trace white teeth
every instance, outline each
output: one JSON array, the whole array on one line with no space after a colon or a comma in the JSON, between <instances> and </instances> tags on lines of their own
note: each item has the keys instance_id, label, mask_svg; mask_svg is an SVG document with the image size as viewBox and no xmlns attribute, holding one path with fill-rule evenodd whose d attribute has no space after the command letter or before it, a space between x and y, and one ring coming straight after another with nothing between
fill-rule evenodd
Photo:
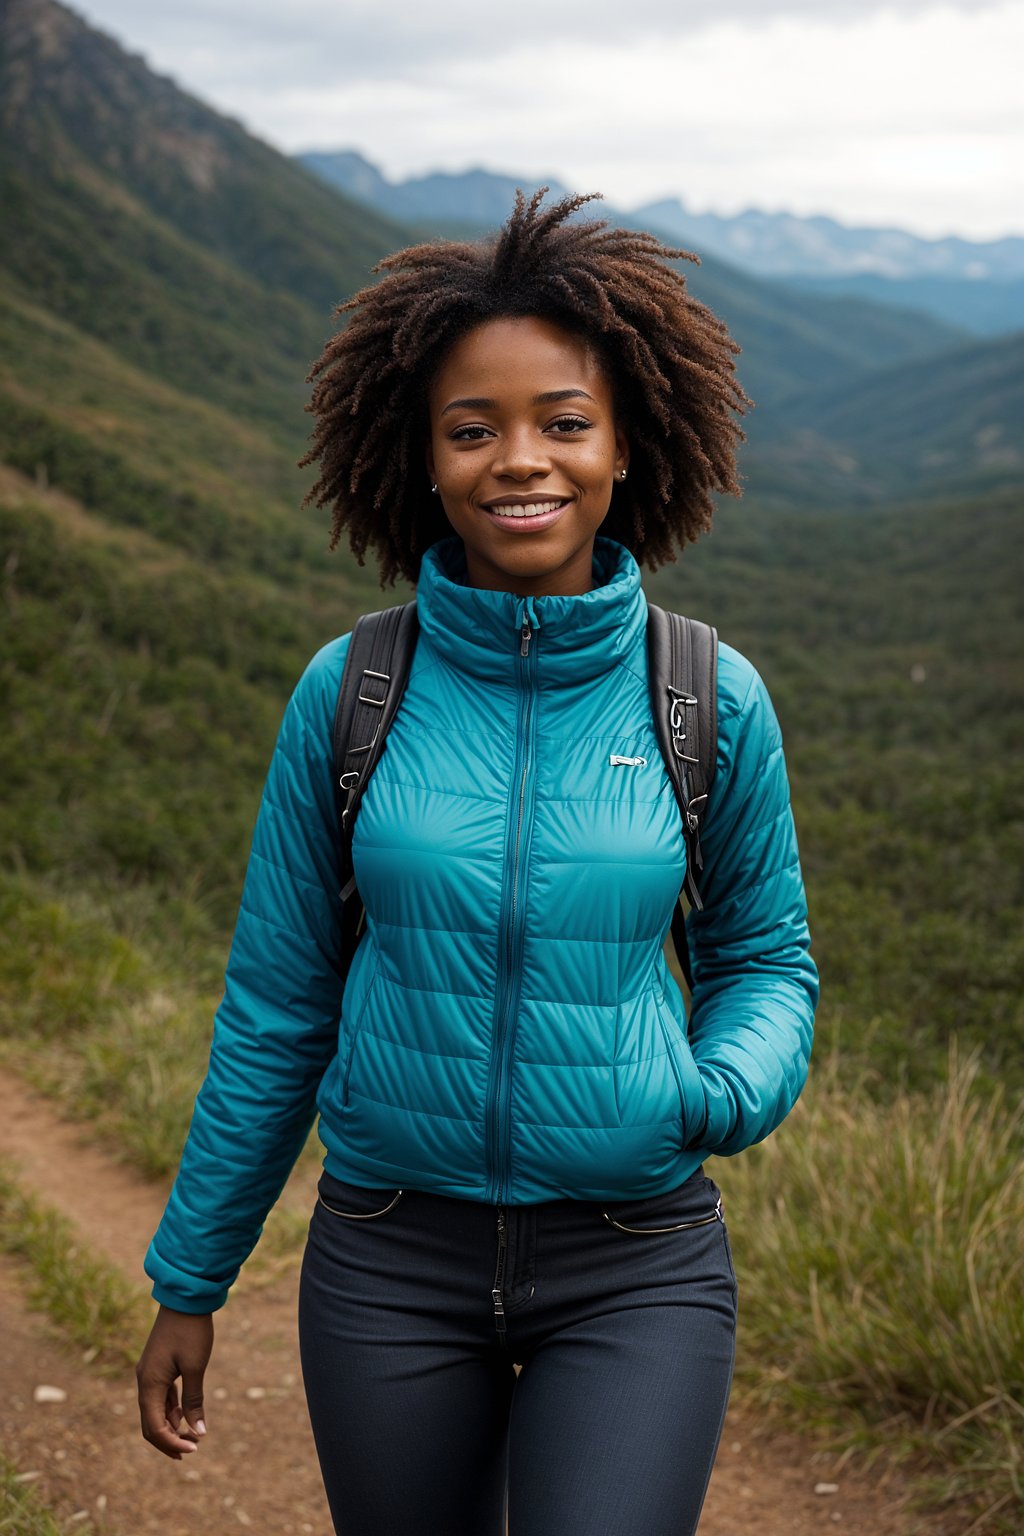
<instances>
[{"instance_id":1,"label":"white teeth","mask_svg":"<svg viewBox=\"0 0 1024 1536\"><path fill-rule=\"evenodd\" d=\"M492 515L521 518L541 515L550 512L564 504L560 499L548 502L535 504L529 506L517 505L507 505L495 506L488 509Z\"/></svg>"}]
</instances>

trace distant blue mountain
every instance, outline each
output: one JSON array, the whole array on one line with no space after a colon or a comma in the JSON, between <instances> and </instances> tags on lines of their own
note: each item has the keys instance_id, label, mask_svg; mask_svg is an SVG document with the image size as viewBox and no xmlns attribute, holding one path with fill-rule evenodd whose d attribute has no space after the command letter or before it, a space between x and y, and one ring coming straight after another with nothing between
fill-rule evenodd
<instances>
[{"instance_id":1,"label":"distant blue mountain","mask_svg":"<svg viewBox=\"0 0 1024 1536\"><path fill-rule=\"evenodd\" d=\"M534 184L528 179L501 175L479 168L460 173L439 172L390 183L373 164L356 151L325 152L311 151L298 156L306 166L340 190L406 222L496 227L506 220L518 185L530 190ZM566 190L553 176L549 182L553 196L563 196Z\"/></svg>"},{"instance_id":2,"label":"distant blue mountain","mask_svg":"<svg viewBox=\"0 0 1024 1536\"><path fill-rule=\"evenodd\" d=\"M869 274L896 280L915 277L962 278L975 281L1024 279L1024 238L1010 237L985 243L954 237L930 240L896 228L849 227L827 216L800 217L786 212L770 213L751 208L733 216L692 212L678 199L666 199L633 209L633 218L645 220L679 238L690 238L740 265L755 265L762 276L830 277Z\"/></svg>"},{"instance_id":3,"label":"distant blue mountain","mask_svg":"<svg viewBox=\"0 0 1024 1536\"><path fill-rule=\"evenodd\" d=\"M848 227L826 216L807 217L749 209L734 216L693 212L678 197L648 203L630 212L602 203L601 214L629 226L649 228L701 255L716 256L761 278L779 279L804 291L853 295L901 309L916 309L979 335L998 335L1024 328L1024 238L1010 237L985 243L953 237L930 241L898 229ZM395 218L437 230L494 228L506 218L517 185L532 187L533 179L499 174L479 168L460 173L439 173L392 182L358 151L311 151L299 157L309 168L342 191ZM551 176L552 194L563 195L565 187Z\"/></svg>"},{"instance_id":4,"label":"distant blue mountain","mask_svg":"<svg viewBox=\"0 0 1024 1536\"><path fill-rule=\"evenodd\" d=\"M665 231L675 239L767 277L780 278L801 289L830 294L854 294L894 306L919 308L982 335L994 335L1024 328L1024 237L1007 237L991 242L971 242L956 236L930 240L896 228L848 227L827 216L807 217L749 209L731 217L688 210L679 199L669 199L636 208L629 217Z\"/></svg>"}]
</instances>

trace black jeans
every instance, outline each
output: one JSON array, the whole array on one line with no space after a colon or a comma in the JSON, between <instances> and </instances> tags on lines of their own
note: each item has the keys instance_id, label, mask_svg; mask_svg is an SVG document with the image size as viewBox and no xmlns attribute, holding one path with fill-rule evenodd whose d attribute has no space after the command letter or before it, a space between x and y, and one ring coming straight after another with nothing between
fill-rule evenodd
<instances>
[{"instance_id":1,"label":"black jeans","mask_svg":"<svg viewBox=\"0 0 1024 1536\"><path fill-rule=\"evenodd\" d=\"M302 1369L316 1446L338 1536L502 1536L507 1511L510 1536L687 1536L696 1529L725 1414L734 1360L736 1285L717 1187L700 1170L677 1189L648 1199L599 1203L563 1200L506 1208L411 1191L365 1189L323 1174L303 1262L299 1306Z\"/></svg>"}]
</instances>

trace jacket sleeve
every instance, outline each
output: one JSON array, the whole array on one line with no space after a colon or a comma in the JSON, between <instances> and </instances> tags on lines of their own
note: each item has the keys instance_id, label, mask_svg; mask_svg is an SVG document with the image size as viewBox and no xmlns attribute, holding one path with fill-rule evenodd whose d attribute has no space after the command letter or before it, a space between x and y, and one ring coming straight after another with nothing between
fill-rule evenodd
<instances>
[{"instance_id":1,"label":"jacket sleeve","mask_svg":"<svg viewBox=\"0 0 1024 1536\"><path fill-rule=\"evenodd\" d=\"M340 903L338 895L337 820L332 781L330 729L347 637L324 648L308 667L286 708L263 792L206 1073L195 1106L177 1177L144 1263L156 1301L182 1312L207 1313L222 1306L303 1146L314 1118L317 1088L336 1051L342 988L339 967Z\"/></svg>"},{"instance_id":2,"label":"jacket sleeve","mask_svg":"<svg viewBox=\"0 0 1024 1536\"><path fill-rule=\"evenodd\" d=\"M693 978L690 1043L704 1086L709 1114L700 1145L711 1154L732 1155L769 1135L793 1108L807 1077L818 988L817 971L809 953L807 912L779 726L764 684L750 664L729 647L720 647L718 756L702 838L704 869L700 883L704 912L692 911L687 920Z\"/></svg>"}]
</instances>

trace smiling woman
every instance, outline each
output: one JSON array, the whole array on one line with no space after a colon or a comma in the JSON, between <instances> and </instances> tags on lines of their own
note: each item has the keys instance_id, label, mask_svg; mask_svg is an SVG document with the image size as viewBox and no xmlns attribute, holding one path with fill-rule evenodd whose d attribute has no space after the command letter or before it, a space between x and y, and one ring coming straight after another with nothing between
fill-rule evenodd
<instances>
[{"instance_id":1,"label":"smiling woman","mask_svg":"<svg viewBox=\"0 0 1024 1536\"><path fill-rule=\"evenodd\" d=\"M435 450L437 376L455 345L487 321L546 320L574 338L588 357L565 358L563 367L585 366L591 380L602 374L613 396L617 428L628 440L635 473L610 502L603 532L622 542L651 569L674 558L677 548L711 528L714 491L739 493L734 454L743 435L736 418L750 403L735 377L734 358L739 349L720 320L691 295L671 259L698 260L692 253L665 247L651 235L572 218L588 199L579 195L543 209L543 191L518 207L494 244L438 242L401 251L381 262L382 279L339 308L350 322L328 344L312 372L315 431L303 464L319 463L320 475L306 499L333 510L333 545L346 535L358 559L373 550L385 585L399 576L416 583L423 551L452 532L444 507L431 502L427 476L418 474L428 436ZM579 388L582 380L560 377L555 388ZM481 394L460 386L448 399ZM466 422L486 435L490 424ZM500 361L506 375L510 364L507 350ZM498 396L488 383L483 398Z\"/></svg>"},{"instance_id":2,"label":"smiling woman","mask_svg":"<svg viewBox=\"0 0 1024 1536\"><path fill-rule=\"evenodd\" d=\"M624 480L629 456L625 431L617 424L610 379L592 344L549 320L521 316L484 322L454 344L436 374L429 392L431 430L426 464L453 529L464 541L469 579L477 587L541 594L579 594L592 589L593 539L607 515L614 482Z\"/></svg>"},{"instance_id":3,"label":"smiling woman","mask_svg":"<svg viewBox=\"0 0 1024 1536\"><path fill-rule=\"evenodd\" d=\"M650 236L574 220L581 197L544 209L538 193L489 244L426 244L388 259L314 369L313 491L360 558L372 547L385 583L401 573L416 583L418 638L406 687L352 829L343 814L366 925L341 955L340 829L331 736L351 635L331 642L311 661L286 711L261 808L210 1059L175 1185L145 1263L161 1308L138 1369L144 1434L169 1457L191 1455L204 1432L203 1387L213 1322L318 1112L326 1157L303 1263L299 1315L304 1384L335 1528L365 1536L503 1536L579 1536L685 1536L695 1530L725 1414L733 1362L737 1294L720 1196L702 1162L765 1138L791 1109L806 1076L817 987L778 727L758 674L725 644L696 712L704 730L717 716L717 755L695 870L654 722L640 560L653 567L710 524L713 490L735 490L736 412L748 402L733 377L734 345ZM664 941L685 878L704 905L687 920L693 980L690 1014L665 962ZM368 714L391 662L375 654L355 680Z\"/></svg>"}]
</instances>

